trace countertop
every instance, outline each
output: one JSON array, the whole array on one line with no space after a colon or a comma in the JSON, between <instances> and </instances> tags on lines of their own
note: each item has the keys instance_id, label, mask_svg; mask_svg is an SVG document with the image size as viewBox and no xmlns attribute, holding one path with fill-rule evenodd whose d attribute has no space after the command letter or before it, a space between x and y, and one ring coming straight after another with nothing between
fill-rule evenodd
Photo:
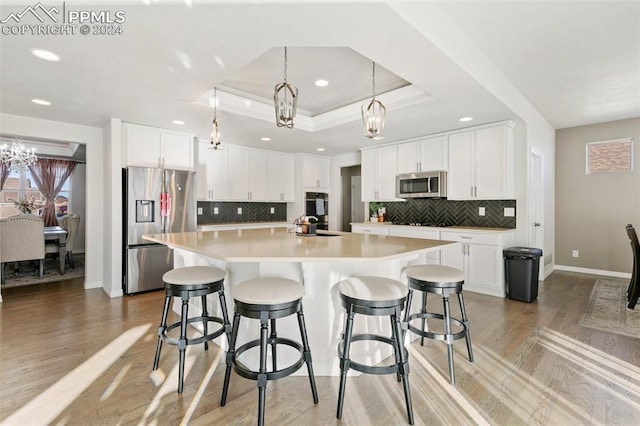
<instances>
[{"instance_id":1,"label":"countertop","mask_svg":"<svg viewBox=\"0 0 640 426\"><path fill-rule=\"evenodd\" d=\"M261 229L229 230L143 235L143 239L167 245L172 248L186 250L207 257L230 262L260 262L269 261L300 262L329 261L333 262L376 261L393 259L408 254L439 250L443 246L456 243L448 241L358 234L341 232L327 232L319 231L318 234L330 234L336 236L299 236L285 228L265 228Z\"/></svg>"},{"instance_id":2,"label":"countertop","mask_svg":"<svg viewBox=\"0 0 640 426\"><path fill-rule=\"evenodd\" d=\"M499 233L516 231L515 229L509 228L483 227L459 226L448 226L444 227L428 226L421 226L401 225L395 224L392 222L360 222L356 223L351 223L351 225L378 226L388 226L431 230L444 231L464 232L485 233L489 232L492 233Z\"/></svg>"},{"instance_id":3,"label":"countertop","mask_svg":"<svg viewBox=\"0 0 640 426\"><path fill-rule=\"evenodd\" d=\"M243 229L260 228L283 227L292 227L293 225L288 222L238 222L236 223L218 223L200 224L196 227L198 231L218 230L229 229Z\"/></svg>"}]
</instances>

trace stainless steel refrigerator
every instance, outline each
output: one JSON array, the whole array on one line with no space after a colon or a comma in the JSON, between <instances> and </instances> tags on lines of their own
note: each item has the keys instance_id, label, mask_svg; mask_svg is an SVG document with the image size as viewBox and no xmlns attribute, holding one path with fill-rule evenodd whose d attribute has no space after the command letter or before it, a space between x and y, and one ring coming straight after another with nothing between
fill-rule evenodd
<instances>
[{"instance_id":1,"label":"stainless steel refrigerator","mask_svg":"<svg viewBox=\"0 0 640 426\"><path fill-rule=\"evenodd\" d=\"M173 268L173 251L166 246L148 241L141 237L146 234L153 234L196 231L196 179L195 172L178 170L136 167L123 168L123 192L124 196L123 209L123 290L126 295L163 288L162 275Z\"/></svg>"}]
</instances>

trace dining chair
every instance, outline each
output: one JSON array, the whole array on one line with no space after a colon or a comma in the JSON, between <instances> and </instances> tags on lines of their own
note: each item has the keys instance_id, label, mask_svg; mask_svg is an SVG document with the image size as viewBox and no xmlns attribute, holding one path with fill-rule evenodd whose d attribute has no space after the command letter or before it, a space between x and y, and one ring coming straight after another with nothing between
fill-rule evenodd
<instances>
[{"instance_id":1,"label":"dining chair","mask_svg":"<svg viewBox=\"0 0 640 426\"><path fill-rule=\"evenodd\" d=\"M640 286L638 283L638 277L640 273L640 244L635 230L632 224L628 224L626 227L627 234L630 240L633 256L633 264L632 275L627 292L628 308L630 309L634 309L640 294Z\"/></svg>"},{"instance_id":2,"label":"dining chair","mask_svg":"<svg viewBox=\"0 0 640 426\"><path fill-rule=\"evenodd\" d=\"M31 260L39 260L39 273L40 279L43 279L45 250L44 247L44 223L42 218L31 214L19 214L6 218L0 219L0 233L2 237L0 240L0 282L4 283L4 263Z\"/></svg>"},{"instance_id":3,"label":"dining chair","mask_svg":"<svg viewBox=\"0 0 640 426\"><path fill-rule=\"evenodd\" d=\"M66 240L66 261L71 268L75 268L75 264L73 261L72 255L74 243L80 223L80 215L68 214L58 219L58 223L63 229L67 231ZM47 241L45 244L45 253L57 255L59 254L59 246L57 241Z\"/></svg>"}]
</instances>

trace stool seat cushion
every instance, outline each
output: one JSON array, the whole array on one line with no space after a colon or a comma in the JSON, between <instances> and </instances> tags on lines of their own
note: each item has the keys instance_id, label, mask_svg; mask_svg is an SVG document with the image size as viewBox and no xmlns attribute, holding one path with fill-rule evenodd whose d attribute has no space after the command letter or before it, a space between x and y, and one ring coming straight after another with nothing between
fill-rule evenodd
<instances>
[{"instance_id":1,"label":"stool seat cushion","mask_svg":"<svg viewBox=\"0 0 640 426\"><path fill-rule=\"evenodd\" d=\"M406 268L405 272L408 278L412 278L421 281L437 283L456 283L464 281L464 274L462 270L446 266L438 265L414 265Z\"/></svg>"},{"instance_id":2,"label":"stool seat cushion","mask_svg":"<svg viewBox=\"0 0 640 426\"><path fill-rule=\"evenodd\" d=\"M272 305L293 302L300 299L304 296L304 286L300 283L296 281L284 278L272 277L263 277L246 281L240 283L231 290L235 300L243 303L259 305Z\"/></svg>"},{"instance_id":3,"label":"stool seat cushion","mask_svg":"<svg viewBox=\"0 0 640 426\"><path fill-rule=\"evenodd\" d=\"M406 296L407 292L407 287L402 283L393 279L381 277L361 276L347 278L338 284L338 288L341 294L349 298L366 301L391 301L400 299Z\"/></svg>"},{"instance_id":4,"label":"stool seat cushion","mask_svg":"<svg viewBox=\"0 0 640 426\"><path fill-rule=\"evenodd\" d=\"M201 285L217 282L224 279L226 275L226 271L217 267L209 266L192 266L188 267L177 268L167 272L163 276L163 281L168 284L179 285Z\"/></svg>"}]
</instances>

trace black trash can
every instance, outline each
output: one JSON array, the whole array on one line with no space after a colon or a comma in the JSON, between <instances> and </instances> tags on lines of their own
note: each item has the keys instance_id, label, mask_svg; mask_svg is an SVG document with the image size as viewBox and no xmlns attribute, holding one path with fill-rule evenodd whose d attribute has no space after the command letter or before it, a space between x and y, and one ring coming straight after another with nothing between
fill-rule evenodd
<instances>
[{"instance_id":1,"label":"black trash can","mask_svg":"<svg viewBox=\"0 0 640 426\"><path fill-rule=\"evenodd\" d=\"M539 260L542 255L542 250L537 248L517 247L512 247L502 251L505 262L505 275L508 295L509 299L530 303L536 299L538 294Z\"/></svg>"}]
</instances>

